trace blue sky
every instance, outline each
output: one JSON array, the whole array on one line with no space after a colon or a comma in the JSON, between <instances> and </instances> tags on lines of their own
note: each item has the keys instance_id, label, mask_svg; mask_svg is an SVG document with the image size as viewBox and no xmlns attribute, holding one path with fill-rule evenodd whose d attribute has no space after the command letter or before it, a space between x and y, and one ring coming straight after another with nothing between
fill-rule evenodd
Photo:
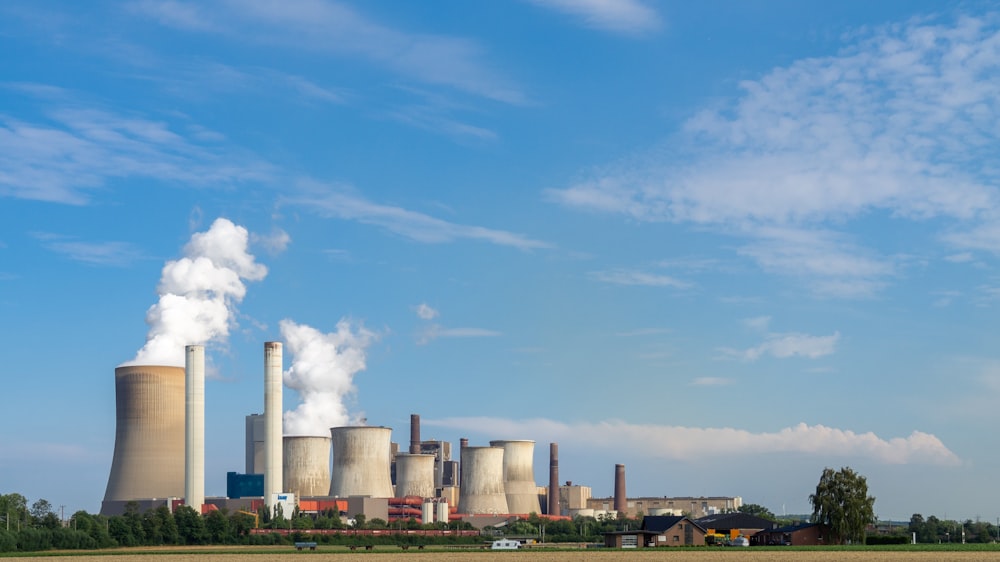
<instances>
[{"instance_id":1,"label":"blue sky","mask_svg":"<svg viewBox=\"0 0 1000 562\"><path fill-rule=\"evenodd\" d=\"M992 520L1000 515L989 489L1000 462L993 443L1000 418L1000 360L996 313L1000 297L1000 141L1000 11L978 2L614 2L551 0L493 2L173 1L2 3L0 14L0 334L6 344L4 420L0 428L0 490L97 512L106 484L114 440L114 371L160 334L168 342L189 339L208 344L207 495L225 494L225 471L243 469L243 416L262 409L263 341L285 340L285 430L303 433L365 418L406 442L409 413L421 413L426 438L535 439L537 481L545 482L547 442L560 442L562 477L610 496L615 463L627 465L629 495L737 495L778 512L803 513L823 467L850 466L867 476L879 517L908 518L912 513Z\"/></svg>"}]
</instances>

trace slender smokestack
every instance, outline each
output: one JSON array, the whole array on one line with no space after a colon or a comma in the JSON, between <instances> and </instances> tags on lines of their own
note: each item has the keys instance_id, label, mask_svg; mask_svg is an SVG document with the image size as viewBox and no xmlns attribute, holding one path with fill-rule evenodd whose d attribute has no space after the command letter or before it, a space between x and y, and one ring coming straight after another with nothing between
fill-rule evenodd
<instances>
[{"instance_id":1,"label":"slender smokestack","mask_svg":"<svg viewBox=\"0 0 1000 562\"><path fill-rule=\"evenodd\" d=\"M420 416L417 414L411 414L410 419L410 442L409 453L414 454L420 454Z\"/></svg>"},{"instance_id":2,"label":"slender smokestack","mask_svg":"<svg viewBox=\"0 0 1000 562\"><path fill-rule=\"evenodd\" d=\"M204 345L188 345L185 349L185 494L185 504L193 508L199 513L204 502L205 450L204 440L205 386L205 366Z\"/></svg>"},{"instance_id":3,"label":"slender smokestack","mask_svg":"<svg viewBox=\"0 0 1000 562\"><path fill-rule=\"evenodd\" d=\"M548 515L559 516L561 511L559 500L559 480L558 457L558 443L550 443L549 487L547 513Z\"/></svg>"},{"instance_id":4,"label":"slender smokestack","mask_svg":"<svg viewBox=\"0 0 1000 562\"><path fill-rule=\"evenodd\" d=\"M627 510L626 490L625 471L625 464L615 464L615 470L614 493L614 509L622 516Z\"/></svg>"},{"instance_id":5,"label":"slender smokestack","mask_svg":"<svg viewBox=\"0 0 1000 562\"><path fill-rule=\"evenodd\" d=\"M283 484L282 431L282 368L283 364L282 347L281 342L266 342L264 346L265 354L265 392L264 399L265 439L264 500L269 509L273 509L273 496L281 492L280 488Z\"/></svg>"},{"instance_id":6,"label":"slender smokestack","mask_svg":"<svg viewBox=\"0 0 1000 562\"><path fill-rule=\"evenodd\" d=\"M460 438L460 449L463 449L469 446L469 442L468 438Z\"/></svg>"}]
</instances>

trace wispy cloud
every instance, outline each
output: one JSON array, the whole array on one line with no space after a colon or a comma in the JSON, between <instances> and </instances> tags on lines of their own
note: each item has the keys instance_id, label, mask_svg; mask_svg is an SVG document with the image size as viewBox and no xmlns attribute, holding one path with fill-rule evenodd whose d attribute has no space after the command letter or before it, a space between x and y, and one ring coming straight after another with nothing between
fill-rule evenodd
<instances>
[{"instance_id":1,"label":"wispy cloud","mask_svg":"<svg viewBox=\"0 0 1000 562\"><path fill-rule=\"evenodd\" d=\"M132 243L116 241L102 242L87 242L76 240L70 237L51 233L35 232L33 236L42 242L43 246L50 250L68 257L73 260L93 265L124 267L144 257L143 252Z\"/></svg>"},{"instance_id":2,"label":"wispy cloud","mask_svg":"<svg viewBox=\"0 0 1000 562\"><path fill-rule=\"evenodd\" d=\"M549 441L600 451L627 452L637 456L661 460L693 460L724 457L731 459L746 456L770 453L791 452L820 456L861 457L885 464L912 464L957 465L961 460L934 435L914 430L908 437L882 438L871 432L861 433L818 425L800 424L773 432L756 433L734 428L705 428L644 424L632 424L618 420L568 423L542 418L519 420L483 417L435 419L421 422L429 426L453 428L488 435L530 435L539 442Z\"/></svg>"},{"instance_id":3,"label":"wispy cloud","mask_svg":"<svg viewBox=\"0 0 1000 562\"><path fill-rule=\"evenodd\" d=\"M528 100L518 87L491 68L480 45L471 39L403 31L376 22L345 4L323 0L292 0L280 3L264 0L192 2L146 0L131 4L133 13L143 15L163 25L190 32L216 34L237 42L253 42L280 46L285 48L361 58L377 66L421 83L443 85L471 94L506 103L523 104Z\"/></svg>"},{"instance_id":4,"label":"wispy cloud","mask_svg":"<svg viewBox=\"0 0 1000 562\"><path fill-rule=\"evenodd\" d=\"M726 386L731 385L735 382L732 378L718 377L697 377L690 382L691 386Z\"/></svg>"},{"instance_id":5,"label":"wispy cloud","mask_svg":"<svg viewBox=\"0 0 1000 562\"><path fill-rule=\"evenodd\" d=\"M611 32L632 35L644 34L659 29L662 25L660 17L656 10L639 0L530 0L536 5L568 14L582 22L585 26Z\"/></svg>"},{"instance_id":6,"label":"wispy cloud","mask_svg":"<svg viewBox=\"0 0 1000 562\"><path fill-rule=\"evenodd\" d=\"M803 280L829 296L868 296L885 285L893 270L890 263L832 231L849 227L850 221L874 213L892 220L925 221L933 217L953 226L945 239L958 247L995 250L1000 240L1000 170L991 164L1000 138L1000 35L995 22L966 17L940 24L919 20L874 29L856 36L838 55L799 60L742 83L738 99L701 112L687 122L683 132L667 140L662 147L628 159L567 188L546 192L551 199L568 207L623 215L639 221L666 221L702 225L757 240L742 250L768 269L785 275L804 270ZM775 244L791 240L775 233L815 231L822 253L794 268L790 265L808 256L804 251L815 244Z\"/></svg>"},{"instance_id":7,"label":"wispy cloud","mask_svg":"<svg viewBox=\"0 0 1000 562\"><path fill-rule=\"evenodd\" d=\"M285 197L282 203L305 208L326 217L355 221L376 226L404 237L423 243L442 243L460 240L477 240L503 246L509 246L524 250L548 248L548 244L516 233L477 226L462 225L446 221L418 212L399 207L379 204L367 200L350 187L342 185L327 185L311 180L302 180L299 185L301 189L299 194Z\"/></svg>"},{"instance_id":8,"label":"wispy cloud","mask_svg":"<svg viewBox=\"0 0 1000 562\"><path fill-rule=\"evenodd\" d=\"M678 289L690 288L690 283L684 282L667 275L646 272L637 270L621 269L611 269L613 270L594 271L589 273L589 277L598 281L611 284L638 286L665 287L670 287Z\"/></svg>"},{"instance_id":9,"label":"wispy cloud","mask_svg":"<svg viewBox=\"0 0 1000 562\"><path fill-rule=\"evenodd\" d=\"M495 337L502 336L501 332L489 329L469 327L449 328L436 324L432 324L421 329L417 336L417 344L424 345L434 340L444 338L472 338Z\"/></svg>"},{"instance_id":10,"label":"wispy cloud","mask_svg":"<svg viewBox=\"0 0 1000 562\"><path fill-rule=\"evenodd\" d=\"M269 173L268 165L227 155L220 147L187 139L164 121L150 119L140 115L126 115L97 108L66 104L48 110L49 122L31 123L0 115L0 196L79 205L88 203L92 191L117 178L148 178L171 184L198 186L227 186L244 181L265 179Z\"/></svg>"},{"instance_id":11,"label":"wispy cloud","mask_svg":"<svg viewBox=\"0 0 1000 562\"><path fill-rule=\"evenodd\" d=\"M765 341L754 347L744 350L736 350L728 348L721 349L726 355L740 358L747 361L755 361L764 356L769 356L780 359L796 357L802 357L814 359L834 353L840 337L839 331L829 336L815 336L798 333L773 333L768 335Z\"/></svg>"},{"instance_id":12,"label":"wispy cloud","mask_svg":"<svg viewBox=\"0 0 1000 562\"><path fill-rule=\"evenodd\" d=\"M264 248L266 252L272 255L283 253L292 240L290 236L285 230L278 228L274 228L271 233L265 235L253 233L251 235L251 242Z\"/></svg>"},{"instance_id":13,"label":"wispy cloud","mask_svg":"<svg viewBox=\"0 0 1000 562\"><path fill-rule=\"evenodd\" d=\"M743 320L743 324L749 328L756 331L767 331L771 321L771 316L759 316L757 317L748 318Z\"/></svg>"}]
</instances>

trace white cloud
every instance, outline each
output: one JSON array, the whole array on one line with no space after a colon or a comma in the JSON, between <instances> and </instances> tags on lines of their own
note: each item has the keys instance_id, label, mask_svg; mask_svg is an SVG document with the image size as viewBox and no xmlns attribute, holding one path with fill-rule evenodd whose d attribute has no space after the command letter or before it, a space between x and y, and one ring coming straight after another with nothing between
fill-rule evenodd
<instances>
[{"instance_id":1,"label":"white cloud","mask_svg":"<svg viewBox=\"0 0 1000 562\"><path fill-rule=\"evenodd\" d=\"M852 297L869 295L885 286L894 268L878 255L835 234L830 228L847 228L852 220L873 214L880 220L924 221L935 217L945 224L957 224L944 239L960 247L995 251L999 247L1000 169L991 163L1000 143L1000 37L995 22L961 17L955 22L938 24L915 20L868 31L835 56L802 59L742 83L740 98L692 116L681 133L665 141L663 147L623 161L565 189L546 192L555 201L569 207L618 214L642 221L668 221L709 226L730 234L747 235L756 240L742 250L768 270L797 275L824 295ZM776 231L805 233L817 229L820 252L805 261L813 244L793 243Z\"/></svg>"},{"instance_id":2,"label":"white cloud","mask_svg":"<svg viewBox=\"0 0 1000 562\"><path fill-rule=\"evenodd\" d=\"M309 180L300 181L301 193L282 199L283 203L306 208L326 217L357 221L366 224L374 225L394 233L419 242L430 243L443 243L462 239L479 240L502 246L510 246L524 250L547 248L548 244L519 234L482 227L456 224L403 208L378 204L367 200L346 186L330 186Z\"/></svg>"},{"instance_id":3,"label":"white cloud","mask_svg":"<svg viewBox=\"0 0 1000 562\"><path fill-rule=\"evenodd\" d=\"M718 458L736 459L742 456L786 452L792 452L827 457L862 457L886 464L958 465L961 460L934 435L914 430L908 437L882 438L871 432L857 433L852 431L802 423L773 432L758 433L732 428L703 428L646 424L632 424L618 420L567 423L543 418L522 420L480 417L436 419L421 422L428 426L453 428L489 435L525 435L539 442L558 442L562 445L585 447L592 450L629 453L651 459L688 461Z\"/></svg>"},{"instance_id":4,"label":"white cloud","mask_svg":"<svg viewBox=\"0 0 1000 562\"><path fill-rule=\"evenodd\" d=\"M795 357L802 357L814 359L834 353L836 345L840 338L839 331L829 336L814 336L797 333L777 333L769 334L764 342L757 346L744 350L723 349L722 351L727 355L741 358L748 361L755 361L764 356L769 356L780 359Z\"/></svg>"},{"instance_id":5,"label":"white cloud","mask_svg":"<svg viewBox=\"0 0 1000 562\"><path fill-rule=\"evenodd\" d=\"M439 312L425 303L421 303L415 307L415 311L418 317L424 320L429 320L433 319L439 315Z\"/></svg>"},{"instance_id":6,"label":"white cloud","mask_svg":"<svg viewBox=\"0 0 1000 562\"><path fill-rule=\"evenodd\" d=\"M659 15L655 10L639 0L530 0L535 4L550 9L566 13L577 18L588 27L624 34L641 34L656 30L661 27L661 21Z\"/></svg>"},{"instance_id":7,"label":"white cloud","mask_svg":"<svg viewBox=\"0 0 1000 562\"><path fill-rule=\"evenodd\" d=\"M954 263L967 263L973 261L974 257L972 253L968 252L962 252L960 253L952 254L945 257L944 259L949 262Z\"/></svg>"},{"instance_id":8,"label":"white cloud","mask_svg":"<svg viewBox=\"0 0 1000 562\"><path fill-rule=\"evenodd\" d=\"M757 316L759 317L748 318L743 320L744 325L753 330L758 331L766 331L770 325L771 317L769 316Z\"/></svg>"},{"instance_id":9,"label":"white cloud","mask_svg":"<svg viewBox=\"0 0 1000 562\"><path fill-rule=\"evenodd\" d=\"M599 271L590 272L589 276L593 279L606 283L612 284L638 286L669 287L680 289L689 288L690 284L666 275L650 273L641 271L624 269L615 269L611 270Z\"/></svg>"}]
</instances>

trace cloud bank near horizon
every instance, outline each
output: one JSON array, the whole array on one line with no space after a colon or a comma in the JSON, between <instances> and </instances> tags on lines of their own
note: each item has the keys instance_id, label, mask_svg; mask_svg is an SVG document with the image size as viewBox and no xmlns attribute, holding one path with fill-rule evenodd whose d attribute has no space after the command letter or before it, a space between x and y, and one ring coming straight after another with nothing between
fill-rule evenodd
<instances>
[{"instance_id":1,"label":"cloud bank near horizon","mask_svg":"<svg viewBox=\"0 0 1000 562\"><path fill-rule=\"evenodd\" d=\"M532 438L540 442L553 441L563 445L578 444L593 449L624 451L653 459L691 461L723 456L745 456L766 453L798 453L821 456L861 457L885 464L921 464L955 466L961 464L962 460L934 435L915 430L907 437L882 438L872 432L858 433L853 431L802 423L776 431L756 433L736 428L704 428L647 424L633 424L619 420L569 423L543 418L521 420L487 417L464 417L422 421L428 426L458 429L477 434L515 436L519 438Z\"/></svg>"}]
</instances>

